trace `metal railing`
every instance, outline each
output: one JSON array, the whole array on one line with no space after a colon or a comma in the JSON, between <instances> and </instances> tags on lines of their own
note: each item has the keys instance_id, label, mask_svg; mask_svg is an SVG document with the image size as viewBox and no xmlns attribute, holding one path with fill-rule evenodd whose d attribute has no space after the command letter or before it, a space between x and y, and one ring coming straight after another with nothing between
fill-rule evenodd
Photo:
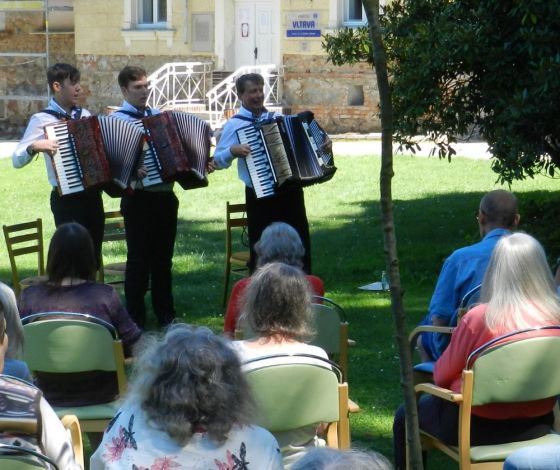
<instances>
[{"instance_id":1,"label":"metal railing","mask_svg":"<svg viewBox=\"0 0 560 470\"><path fill-rule=\"evenodd\" d=\"M150 93L148 99L148 104L152 107L165 109L183 105L200 104L204 105L208 89L211 85L211 75L213 68L213 64L209 62L180 62L178 63L167 63L151 74L148 78L150 85Z\"/></svg>"},{"instance_id":2,"label":"metal railing","mask_svg":"<svg viewBox=\"0 0 560 470\"><path fill-rule=\"evenodd\" d=\"M269 65L264 65L244 66L239 68L234 72L206 93L210 115L210 123L213 128L221 127L229 116L228 113L232 113L239 105L237 96L235 92L235 82L238 77L244 74L251 73L258 73L262 75L264 79L264 83L265 105L276 105L280 103L282 94L281 85L281 70L275 65L271 64Z\"/></svg>"}]
</instances>

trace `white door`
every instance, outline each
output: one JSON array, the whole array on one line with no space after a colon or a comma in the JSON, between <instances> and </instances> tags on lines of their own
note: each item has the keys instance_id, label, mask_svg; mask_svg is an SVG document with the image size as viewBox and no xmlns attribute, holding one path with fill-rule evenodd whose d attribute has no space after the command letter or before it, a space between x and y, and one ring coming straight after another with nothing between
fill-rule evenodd
<instances>
[{"instance_id":1,"label":"white door","mask_svg":"<svg viewBox=\"0 0 560 470\"><path fill-rule=\"evenodd\" d=\"M235 67L250 65L258 65L275 63L275 58L279 40L277 33L276 23L274 19L272 1L241 1L236 2L235 23Z\"/></svg>"}]
</instances>

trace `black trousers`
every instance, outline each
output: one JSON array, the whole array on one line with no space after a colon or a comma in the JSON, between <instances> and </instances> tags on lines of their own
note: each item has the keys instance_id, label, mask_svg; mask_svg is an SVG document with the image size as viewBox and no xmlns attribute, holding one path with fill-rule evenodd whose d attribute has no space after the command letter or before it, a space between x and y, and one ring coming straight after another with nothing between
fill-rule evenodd
<instances>
[{"instance_id":1,"label":"black trousers","mask_svg":"<svg viewBox=\"0 0 560 470\"><path fill-rule=\"evenodd\" d=\"M77 222L86 228L92 237L95 254L98 267L101 257L101 247L103 239L104 229L104 211L101 191L93 190L61 196L55 188L51 193L50 200L51 210L53 214L56 227L68 222Z\"/></svg>"},{"instance_id":2,"label":"black trousers","mask_svg":"<svg viewBox=\"0 0 560 470\"><path fill-rule=\"evenodd\" d=\"M471 415L471 445L475 446L482 445L492 445L533 439L544 436L550 431L554 419L552 412L543 416L532 418L524 418L504 420L493 420ZM459 407L455 404L433 396L426 395L421 397L418 403L418 416L420 428L433 435L449 445L457 445L458 437ZM395 470L406 469L406 435L404 405L401 405L395 414L393 426L393 441Z\"/></svg>"},{"instance_id":3,"label":"black trousers","mask_svg":"<svg viewBox=\"0 0 560 470\"><path fill-rule=\"evenodd\" d=\"M306 213L303 188L294 184L286 183L274 196L258 199L252 188L246 187L246 201L248 224L248 232L251 258L249 265L251 273L256 269L256 255L254 251L254 246L267 226L274 222L284 222L292 226L299 234L305 250L303 262L303 268L306 273L311 274L311 249L309 227Z\"/></svg>"},{"instance_id":4,"label":"black trousers","mask_svg":"<svg viewBox=\"0 0 560 470\"><path fill-rule=\"evenodd\" d=\"M138 190L131 195L122 197L121 210L124 218L128 253L125 277L125 295L128 312L139 327L144 328L146 320L146 309L144 299L151 279L152 307L160 325L164 326L172 322L175 317L174 301L172 291L172 261L177 228L178 199L172 191L153 192Z\"/></svg>"}]
</instances>

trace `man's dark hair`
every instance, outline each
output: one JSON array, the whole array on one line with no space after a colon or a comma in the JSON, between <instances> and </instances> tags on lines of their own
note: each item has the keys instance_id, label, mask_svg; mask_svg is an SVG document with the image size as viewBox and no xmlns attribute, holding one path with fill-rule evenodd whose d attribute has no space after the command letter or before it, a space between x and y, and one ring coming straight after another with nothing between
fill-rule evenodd
<instances>
[{"instance_id":1,"label":"man's dark hair","mask_svg":"<svg viewBox=\"0 0 560 470\"><path fill-rule=\"evenodd\" d=\"M237 78L236 83L236 90L238 97L245 92L246 83L251 82L263 86L264 84L264 79L261 74L255 73L251 73L245 74Z\"/></svg>"},{"instance_id":2,"label":"man's dark hair","mask_svg":"<svg viewBox=\"0 0 560 470\"><path fill-rule=\"evenodd\" d=\"M96 272L96 262L92 240L90 234L82 225L73 222L60 225L55 232L50 242L48 253L46 270L48 275L49 282L60 287L63 278L70 277L88 280L94 280Z\"/></svg>"},{"instance_id":3,"label":"man's dark hair","mask_svg":"<svg viewBox=\"0 0 560 470\"><path fill-rule=\"evenodd\" d=\"M142 78L147 76L146 71L142 68L138 66L125 66L121 71L118 76L118 82L120 87L127 87L130 82L135 81L141 80Z\"/></svg>"},{"instance_id":4,"label":"man's dark hair","mask_svg":"<svg viewBox=\"0 0 560 470\"><path fill-rule=\"evenodd\" d=\"M53 85L56 81L62 84L63 81L68 78L72 84L74 84L80 81L80 72L73 66L69 64L63 63L56 63L48 68L47 73L47 79L49 87L54 92Z\"/></svg>"},{"instance_id":5,"label":"man's dark hair","mask_svg":"<svg viewBox=\"0 0 560 470\"><path fill-rule=\"evenodd\" d=\"M480 211L486 215L487 222L495 226L509 229L514 228L516 219L518 212L518 206L517 199L513 193L500 189L489 192L481 199L480 206Z\"/></svg>"}]
</instances>

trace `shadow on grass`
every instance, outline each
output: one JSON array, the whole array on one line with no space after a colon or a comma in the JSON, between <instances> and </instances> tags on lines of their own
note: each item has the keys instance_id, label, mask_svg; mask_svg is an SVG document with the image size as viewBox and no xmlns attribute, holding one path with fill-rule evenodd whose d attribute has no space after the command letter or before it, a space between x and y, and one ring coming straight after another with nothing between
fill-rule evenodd
<instances>
[{"instance_id":1,"label":"shadow on grass","mask_svg":"<svg viewBox=\"0 0 560 470\"><path fill-rule=\"evenodd\" d=\"M391 456L391 428L393 412L401 401L398 366L389 296L357 290L358 286L378 280L385 265L379 204L378 200L360 201L351 200L340 204L338 213L321 215L310 214L314 270L325 282L327 294L345 308L350 325L350 335L358 344L350 351L349 378L351 396L361 407L362 413L352 417L352 435L356 442ZM475 215L482 192L432 194L416 199L394 201L394 208L401 278L409 330L423 317L443 260L455 249L476 242L479 238ZM177 314L183 321L207 325L218 332L222 326L222 293L224 277L224 219L201 215L202 220L179 220L174 262L174 290ZM556 192L530 191L520 194L521 229L536 236L543 244L552 260L560 254L560 206ZM11 276L7 264L0 266L0 278L9 282ZM126 256L123 247L114 256ZM431 468L444 468L437 464Z\"/></svg>"}]
</instances>

